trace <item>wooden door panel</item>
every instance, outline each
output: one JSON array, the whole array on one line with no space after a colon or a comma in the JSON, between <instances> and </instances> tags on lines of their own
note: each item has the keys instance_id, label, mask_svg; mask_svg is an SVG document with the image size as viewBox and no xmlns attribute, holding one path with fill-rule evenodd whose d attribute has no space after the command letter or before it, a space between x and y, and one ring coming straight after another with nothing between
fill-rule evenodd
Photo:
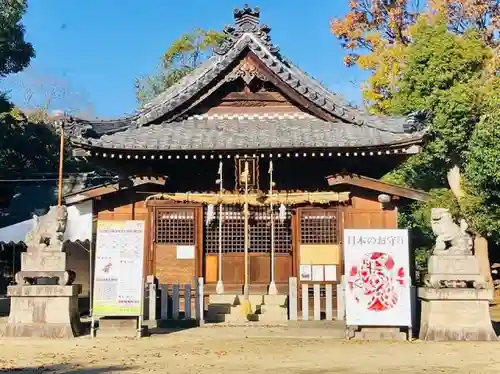
<instances>
[{"instance_id":1,"label":"wooden door panel","mask_svg":"<svg viewBox=\"0 0 500 374\"><path fill-rule=\"evenodd\" d=\"M156 264L156 276L160 281L160 283L172 284L173 283L191 283L195 274L196 263L194 259L177 259L177 246L173 245L156 245L156 252L155 260Z\"/></svg>"},{"instance_id":2,"label":"wooden door panel","mask_svg":"<svg viewBox=\"0 0 500 374\"><path fill-rule=\"evenodd\" d=\"M266 284L270 282L270 255L263 254L265 255L255 255L249 257L249 277L250 283L264 283Z\"/></svg>"},{"instance_id":3,"label":"wooden door panel","mask_svg":"<svg viewBox=\"0 0 500 374\"><path fill-rule=\"evenodd\" d=\"M204 256L205 260L205 268L204 272L205 276L205 283L216 283L218 279L218 256L212 255L206 255Z\"/></svg>"},{"instance_id":4,"label":"wooden door panel","mask_svg":"<svg viewBox=\"0 0 500 374\"><path fill-rule=\"evenodd\" d=\"M222 257L222 278L224 283L233 284L244 284L244 255L226 255Z\"/></svg>"},{"instance_id":5,"label":"wooden door panel","mask_svg":"<svg viewBox=\"0 0 500 374\"><path fill-rule=\"evenodd\" d=\"M293 257L290 255L277 255L275 258L275 282L281 283L288 283L290 277L293 273L292 266L293 268Z\"/></svg>"},{"instance_id":6,"label":"wooden door panel","mask_svg":"<svg viewBox=\"0 0 500 374\"><path fill-rule=\"evenodd\" d=\"M198 243L197 234L198 221L197 223L195 208L190 208L167 207L163 208L155 208L153 211L154 216L153 223L153 228L154 264L155 274L159 281L164 284L181 283L192 283L197 273L197 247ZM177 250L180 245L185 246L191 246L193 249L194 258L184 259L177 258Z\"/></svg>"}]
</instances>

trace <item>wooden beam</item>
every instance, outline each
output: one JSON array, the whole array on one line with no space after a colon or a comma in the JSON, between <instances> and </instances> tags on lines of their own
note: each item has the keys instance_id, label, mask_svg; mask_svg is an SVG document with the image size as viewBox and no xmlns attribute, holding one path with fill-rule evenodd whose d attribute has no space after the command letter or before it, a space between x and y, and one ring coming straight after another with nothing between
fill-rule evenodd
<instances>
[{"instance_id":1,"label":"wooden beam","mask_svg":"<svg viewBox=\"0 0 500 374\"><path fill-rule=\"evenodd\" d=\"M430 196L427 192L419 190L398 186L375 179L354 174L346 174L342 173L342 174L331 175L326 177L329 186L335 186L344 184L363 188L394 196L407 198L408 199L419 201L429 201Z\"/></svg>"},{"instance_id":2,"label":"wooden beam","mask_svg":"<svg viewBox=\"0 0 500 374\"><path fill-rule=\"evenodd\" d=\"M107 194L136 187L147 184L160 185L165 185L167 177L134 177L123 181L105 185L97 186L93 188L66 195L64 201L70 205L82 202L87 200L99 198Z\"/></svg>"}]
</instances>

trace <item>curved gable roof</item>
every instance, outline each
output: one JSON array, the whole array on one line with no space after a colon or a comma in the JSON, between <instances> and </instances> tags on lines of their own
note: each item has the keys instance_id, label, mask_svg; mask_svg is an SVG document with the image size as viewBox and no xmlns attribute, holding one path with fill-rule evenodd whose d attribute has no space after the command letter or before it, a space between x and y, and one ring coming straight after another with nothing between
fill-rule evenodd
<instances>
[{"instance_id":1,"label":"curved gable roof","mask_svg":"<svg viewBox=\"0 0 500 374\"><path fill-rule=\"evenodd\" d=\"M383 117L371 115L365 111L351 106L340 96L330 91L319 82L303 71L282 55L271 40L269 27L260 23L258 8L245 7L234 11L235 24L224 28L226 38L220 47L216 48L213 55L187 76L145 105L133 115L112 121L85 121L74 119L69 128L73 135L79 138L85 137L95 138L120 132L128 131L145 126L182 120L178 115L179 108L191 105L190 101L202 90L220 79L223 74L240 59L244 50L249 50L285 85L313 106L327 114L329 118L321 117L327 122L342 122L395 134L410 135L412 139L419 139L425 134L424 116L420 113L406 117Z\"/></svg>"}]
</instances>

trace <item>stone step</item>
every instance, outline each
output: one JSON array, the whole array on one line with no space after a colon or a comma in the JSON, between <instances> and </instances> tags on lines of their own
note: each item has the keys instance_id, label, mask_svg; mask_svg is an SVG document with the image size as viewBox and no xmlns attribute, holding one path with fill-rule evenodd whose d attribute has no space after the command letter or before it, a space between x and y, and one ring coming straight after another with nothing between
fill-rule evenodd
<instances>
[{"instance_id":1,"label":"stone step","mask_svg":"<svg viewBox=\"0 0 500 374\"><path fill-rule=\"evenodd\" d=\"M208 323L222 323L226 321L226 314L207 314L205 318L205 322Z\"/></svg>"},{"instance_id":2,"label":"stone step","mask_svg":"<svg viewBox=\"0 0 500 374\"><path fill-rule=\"evenodd\" d=\"M265 304L267 305L261 305L259 309L258 307L258 313L260 314L279 313L283 313L281 312L287 313L287 308L279 306L280 305L269 305Z\"/></svg>"},{"instance_id":3,"label":"stone step","mask_svg":"<svg viewBox=\"0 0 500 374\"><path fill-rule=\"evenodd\" d=\"M244 296L239 294L222 294L224 295L210 294L209 297L209 304L226 304L237 305L241 304L242 300L244 300ZM262 295L253 295L249 295L249 300L252 306L259 305L263 304L263 300L264 296Z\"/></svg>"},{"instance_id":4,"label":"stone step","mask_svg":"<svg viewBox=\"0 0 500 374\"><path fill-rule=\"evenodd\" d=\"M229 314L232 312L232 308L236 307L231 304L226 304L212 303L208 305L207 310L208 313L225 314Z\"/></svg>"},{"instance_id":5,"label":"stone step","mask_svg":"<svg viewBox=\"0 0 500 374\"><path fill-rule=\"evenodd\" d=\"M258 316L260 321L267 322L286 322L288 319L288 311L287 309L277 305L261 305Z\"/></svg>"},{"instance_id":6,"label":"stone step","mask_svg":"<svg viewBox=\"0 0 500 374\"><path fill-rule=\"evenodd\" d=\"M263 304L266 305L273 305L286 306L287 304L287 295L264 295L263 300Z\"/></svg>"},{"instance_id":7,"label":"stone step","mask_svg":"<svg viewBox=\"0 0 500 374\"><path fill-rule=\"evenodd\" d=\"M209 301L208 299L209 304L225 304L236 305L239 303L238 296L234 294L224 294L220 295L216 294L212 294L210 295L209 296Z\"/></svg>"}]
</instances>

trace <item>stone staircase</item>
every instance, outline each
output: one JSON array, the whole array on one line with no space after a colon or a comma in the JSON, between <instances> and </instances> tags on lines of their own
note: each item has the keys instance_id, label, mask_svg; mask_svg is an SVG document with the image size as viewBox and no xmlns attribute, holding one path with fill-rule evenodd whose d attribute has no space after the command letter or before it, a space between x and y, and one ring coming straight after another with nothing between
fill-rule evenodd
<instances>
[{"instance_id":1,"label":"stone staircase","mask_svg":"<svg viewBox=\"0 0 500 374\"><path fill-rule=\"evenodd\" d=\"M248 295L252 310L252 314L245 316L243 313L241 302L244 298L244 295L231 294L215 295L209 295L208 308L206 318L207 323L246 323L250 321L269 323L280 323L288 321L287 299L287 295Z\"/></svg>"}]
</instances>

